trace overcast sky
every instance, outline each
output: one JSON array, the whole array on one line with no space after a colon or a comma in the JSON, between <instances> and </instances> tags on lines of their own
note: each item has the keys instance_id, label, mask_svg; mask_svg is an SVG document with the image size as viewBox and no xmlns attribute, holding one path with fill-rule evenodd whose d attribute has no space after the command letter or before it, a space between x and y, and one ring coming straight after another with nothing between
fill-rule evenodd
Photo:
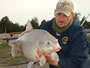
<instances>
[{"instance_id":1,"label":"overcast sky","mask_svg":"<svg viewBox=\"0 0 90 68\"><path fill-rule=\"evenodd\" d=\"M5 16L8 16L10 20L14 23L19 22L20 25L22 25L26 24L27 20L30 20L34 17L38 17L39 22L41 22L43 19L48 20L52 19L54 16L54 12L56 4L58 0L0 0L0 19ZM74 3L75 8L74 12L80 12L82 16L88 16L86 15L90 14L90 0L72 0ZM90 17L89 15L89 19L90 21Z\"/></svg>"}]
</instances>

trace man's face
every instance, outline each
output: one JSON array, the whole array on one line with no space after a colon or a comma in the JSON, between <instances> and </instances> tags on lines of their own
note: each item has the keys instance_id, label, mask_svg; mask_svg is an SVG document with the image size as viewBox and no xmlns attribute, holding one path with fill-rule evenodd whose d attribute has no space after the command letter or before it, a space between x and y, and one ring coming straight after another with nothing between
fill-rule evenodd
<instances>
[{"instance_id":1,"label":"man's face","mask_svg":"<svg viewBox=\"0 0 90 68\"><path fill-rule=\"evenodd\" d=\"M70 22L73 18L74 17L72 13L70 16L66 16L66 15L62 13L57 13L59 14L55 14L56 18L56 24L60 27L66 27Z\"/></svg>"}]
</instances>

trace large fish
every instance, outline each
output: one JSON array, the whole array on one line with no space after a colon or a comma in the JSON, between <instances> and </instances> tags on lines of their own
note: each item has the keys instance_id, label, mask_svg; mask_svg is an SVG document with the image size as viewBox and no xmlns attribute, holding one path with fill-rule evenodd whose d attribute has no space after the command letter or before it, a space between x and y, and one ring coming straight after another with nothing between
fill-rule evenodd
<instances>
[{"instance_id":1,"label":"large fish","mask_svg":"<svg viewBox=\"0 0 90 68\"><path fill-rule=\"evenodd\" d=\"M42 66L46 63L46 59L44 55L42 53L41 56L40 61L37 60L36 57L36 56L39 57L37 53L37 51L39 48L41 52L43 49L46 53L50 54L51 57L53 61L58 62L59 60L59 58L56 52L60 51L61 48L58 42L58 40L46 31L41 29L33 29L30 23L31 22L27 22L26 30L20 34L20 35L18 39L9 41L9 45L10 45L12 49L11 48L11 53L13 57L15 57L18 51L18 49L19 47L24 56L30 60L31 62L32 60L32 64L35 62L39 62L40 65L41 66Z\"/></svg>"}]
</instances>

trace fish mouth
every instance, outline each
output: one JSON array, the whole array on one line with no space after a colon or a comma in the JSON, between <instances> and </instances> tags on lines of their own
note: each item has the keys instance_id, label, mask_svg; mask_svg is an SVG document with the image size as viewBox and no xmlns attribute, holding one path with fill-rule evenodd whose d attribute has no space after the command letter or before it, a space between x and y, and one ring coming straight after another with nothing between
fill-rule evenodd
<instances>
[{"instance_id":1,"label":"fish mouth","mask_svg":"<svg viewBox=\"0 0 90 68\"><path fill-rule=\"evenodd\" d=\"M58 52L62 49L60 48L55 49L56 52Z\"/></svg>"}]
</instances>

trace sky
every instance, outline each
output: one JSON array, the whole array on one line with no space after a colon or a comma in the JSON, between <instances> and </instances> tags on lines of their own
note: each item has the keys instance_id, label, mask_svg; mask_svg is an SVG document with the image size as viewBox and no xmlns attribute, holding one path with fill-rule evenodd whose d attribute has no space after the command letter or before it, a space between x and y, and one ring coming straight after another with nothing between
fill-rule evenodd
<instances>
[{"instance_id":1,"label":"sky","mask_svg":"<svg viewBox=\"0 0 90 68\"><path fill-rule=\"evenodd\" d=\"M17 22L21 25L25 25L27 21L33 19L31 18L37 17L39 21L39 23L43 20L45 19L47 21L53 18L54 16L54 12L56 5L56 4L58 0L0 0L0 21L2 17L7 16L8 16L10 20L14 23L18 23ZM85 16L85 17L89 16L87 15L90 14L90 0L72 0L74 4L74 8L75 6L74 11L74 12L78 12L81 13L81 17ZM89 22L90 20L90 15L88 18Z\"/></svg>"}]
</instances>

